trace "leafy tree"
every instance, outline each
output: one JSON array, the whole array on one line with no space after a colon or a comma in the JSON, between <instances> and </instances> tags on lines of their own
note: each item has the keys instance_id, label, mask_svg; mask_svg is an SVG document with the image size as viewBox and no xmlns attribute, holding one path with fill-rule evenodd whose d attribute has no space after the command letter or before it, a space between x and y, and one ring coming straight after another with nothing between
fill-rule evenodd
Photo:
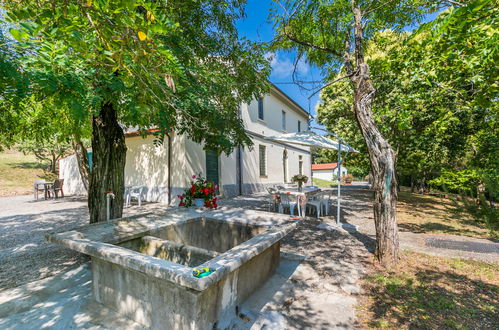
<instances>
[{"instance_id":1,"label":"leafy tree","mask_svg":"<svg viewBox=\"0 0 499 330\"><path fill-rule=\"evenodd\" d=\"M203 143L207 149L229 153L234 146L251 143L237 114L240 102L248 102L265 91L267 87L265 79L269 70L263 49L238 37L234 22L243 15L244 0L182 0L166 1L128 0L108 1L22 0L14 2L3 2L10 22L18 27L10 31L18 43L18 50L22 57L23 70L29 76L31 92L39 102L48 97L64 110L71 123L91 123L92 131L93 166L89 189L90 222L105 220L105 196L102 191L113 190L116 196L112 211L115 218L121 216L123 207L124 169L126 149L122 125L143 128L158 127L160 137L172 131L188 136L196 142Z\"/></svg>"},{"instance_id":2,"label":"leafy tree","mask_svg":"<svg viewBox=\"0 0 499 330\"><path fill-rule=\"evenodd\" d=\"M439 15L437 19L424 25L413 33L398 33L390 30L378 33L368 45L366 52L377 94L373 107L374 117L384 135L394 147L397 158L397 170L399 174L410 179L411 186L418 184L423 190L427 190L427 181L445 170L461 170L471 167L497 169L498 140L497 132L497 90L496 73L493 54L497 53L497 42L492 30L495 9L492 1L474 1L460 8L450 8ZM356 128L355 119L350 115L348 101L349 87L334 85L322 91L323 104L318 109L319 119L331 129L343 129L350 140L357 141L362 137ZM471 48L469 39L475 41ZM366 146L360 146L361 151Z\"/></svg>"},{"instance_id":3,"label":"leafy tree","mask_svg":"<svg viewBox=\"0 0 499 330\"><path fill-rule=\"evenodd\" d=\"M276 46L286 49L296 49L300 55L305 55L309 61L325 69L331 84L346 79L352 91L352 110L366 144L373 176L373 187L375 192L374 215L376 230L376 257L382 263L388 266L397 263L399 248L396 215L397 186L395 172L395 158L393 150L378 128L373 118L371 108L376 92L370 76L369 66L365 59L366 42L374 37L376 32L388 29L400 30L409 24L416 24L427 11L428 2L415 0L391 1L374 1L348 0L326 1L300 1L296 0L277 1L281 6L281 10L274 13L278 34ZM345 73L341 77L335 78L339 71Z\"/></svg>"},{"instance_id":4,"label":"leafy tree","mask_svg":"<svg viewBox=\"0 0 499 330\"><path fill-rule=\"evenodd\" d=\"M72 148L71 144L66 141L58 141L57 137L53 137L53 139L45 141L39 142L31 140L32 141L25 141L21 144L17 145L16 148L21 151L25 154L34 154L37 159L42 162L49 162L49 171L57 175L58 167L58 161L62 158L71 154Z\"/></svg>"}]
</instances>

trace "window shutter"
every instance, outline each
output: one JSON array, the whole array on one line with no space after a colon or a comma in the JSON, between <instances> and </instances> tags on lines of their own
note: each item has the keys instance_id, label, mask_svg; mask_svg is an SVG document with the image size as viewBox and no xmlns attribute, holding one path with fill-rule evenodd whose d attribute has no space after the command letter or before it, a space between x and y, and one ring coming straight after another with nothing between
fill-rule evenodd
<instances>
[{"instance_id":1,"label":"window shutter","mask_svg":"<svg viewBox=\"0 0 499 330\"><path fill-rule=\"evenodd\" d=\"M260 145L259 148L259 160L260 176L265 176L266 174L266 147L262 145Z\"/></svg>"},{"instance_id":2,"label":"window shutter","mask_svg":"<svg viewBox=\"0 0 499 330\"><path fill-rule=\"evenodd\" d=\"M219 178L218 155L213 151L206 151L206 178L207 180L215 183L215 184L219 184Z\"/></svg>"}]
</instances>

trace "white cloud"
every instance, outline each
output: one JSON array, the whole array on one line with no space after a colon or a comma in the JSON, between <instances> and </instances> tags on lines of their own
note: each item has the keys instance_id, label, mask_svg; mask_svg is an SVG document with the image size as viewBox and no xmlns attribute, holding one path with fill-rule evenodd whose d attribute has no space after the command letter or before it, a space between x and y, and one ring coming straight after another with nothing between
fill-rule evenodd
<instances>
[{"instance_id":1,"label":"white cloud","mask_svg":"<svg viewBox=\"0 0 499 330\"><path fill-rule=\"evenodd\" d=\"M293 60L286 56L282 54L276 53L267 53L266 56L270 61L272 71L271 75L276 78L286 78L290 77L293 73L295 64ZM296 64L296 73L300 75L305 75L309 72L310 68L309 64L302 58Z\"/></svg>"}]
</instances>

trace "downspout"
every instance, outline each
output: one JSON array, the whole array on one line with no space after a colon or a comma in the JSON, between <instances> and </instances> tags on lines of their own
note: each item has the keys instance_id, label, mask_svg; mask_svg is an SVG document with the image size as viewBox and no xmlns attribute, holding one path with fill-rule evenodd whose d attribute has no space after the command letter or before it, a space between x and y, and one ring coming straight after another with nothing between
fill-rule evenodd
<instances>
[{"instance_id":1,"label":"downspout","mask_svg":"<svg viewBox=\"0 0 499 330\"><path fill-rule=\"evenodd\" d=\"M170 134L171 133L167 134L168 140L168 206L172 205L171 204L172 199L171 196L171 152L172 144Z\"/></svg>"}]
</instances>

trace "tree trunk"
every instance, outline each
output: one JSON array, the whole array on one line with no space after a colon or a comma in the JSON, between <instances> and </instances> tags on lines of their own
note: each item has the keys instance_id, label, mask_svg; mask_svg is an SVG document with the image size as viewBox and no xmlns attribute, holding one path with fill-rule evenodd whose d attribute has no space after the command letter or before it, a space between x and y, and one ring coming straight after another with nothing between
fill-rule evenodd
<instances>
[{"instance_id":1,"label":"tree trunk","mask_svg":"<svg viewBox=\"0 0 499 330\"><path fill-rule=\"evenodd\" d=\"M76 157L78 165L79 172L85 189L88 192L90 173L89 165L88 160L88 154L86 149L81 141L76 136L72 142L73 147Z\"/></svg>"},{"instance_id":2,"label":"tree trunk","mask_svg":"<svg viewBox=\"0 0 499 330\"><path fill-rule=\"evenodd\" d=\"M106 221L106 191L112 191L115 197L111 201L111 218L118 218L122 216L124 197L124 172L126 157L126 147L124 134L123 130L118 123L115 109L111 103L106 103L102 105L99 115L93 117L92 154L92 173L90 180L88 199L88 203L90 215L90 223L101 221Z\"/></svg>"},{"instance_id":3,"label":"tree trunk","mask_svg":"<svg viewBox=\"0 0 499 330\"><path fill-rule=\"evenodd\" d=\"M368 65L364 63L357 66L357 73L350 77L354 87L354 108L356 117L367 145L373 174L374 206L374 218L376 230L376 245L375 254L377 259L384 265L389 267L397 263L399 248L398 231L396 219L397 186L395 172L395 162L393 150L381 134L372 117L371 106L375 94L375 90L369 78Z\"/></svg>"},{"instance_id":4,"label":"tree trunk","mask_svg":"<svg viewBox=\"0 0 499 330\"><path fill-rule=\"evenodd\" d=\"M57 163L56 153L53 151L51 151L51 157L52 155L51 164L51 169L50 171L54 174L58 174L57 172L56 161Z\"/></svg>"},{"instance_id":5,"label":"tree trunk","mask_svg":"<svg viewBox=\"0 0 499 330\"><path fill-rule=\"evenodd\" d=\"M355 0L351 0L352 9L354 16L354 50L355 68L352 62L350 50L349 37L346 38L346 51L344 55L345 68L349 76L353 88L354 110L356 118L366 143L369 155L373 179L372 187L374 191L374 218L376 230L376 240L375 255L379 262L388 268L398 262L399 244L398 231L396 219L397 185L395 167L395 155L392 148L380 132L373 118L371 109L376 91L369 77L369 65L364 61L363 46L363 20L362 13Z\"/></svg>"}]
</instances>

